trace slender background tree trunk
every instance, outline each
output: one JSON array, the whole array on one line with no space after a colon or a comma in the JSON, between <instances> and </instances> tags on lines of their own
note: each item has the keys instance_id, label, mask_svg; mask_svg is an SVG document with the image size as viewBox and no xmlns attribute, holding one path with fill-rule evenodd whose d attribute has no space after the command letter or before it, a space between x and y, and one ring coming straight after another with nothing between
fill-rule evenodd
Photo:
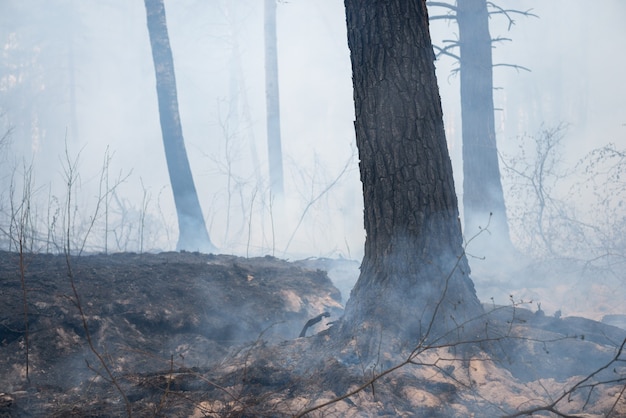
<instances>
[{"instance_id":1,"label":"slender background tree trunk","mask_svg":"<svg viewBox=\"0 0 626 418\"><path fill-rule=\"evenodd\" d=\"M160 121L167 164L178 218L179 235L177 250L210 252L216 250L210 240L198 198L191 171L185 147L177 99L177 92L173 60L169 40L163 0L145 0L148 27L156 76Z\"/></svg>"},{"instance_id":2,"label":"slender background tree trunk","mask_svg":"<svg viewBox=\"0 0 626 418\"><path fill-rule=\"evenodd\" d=\"M464 321L480 314L482 309L469 276L469 268L464 253L451 165L446 143L439 94L435 75L434 56L429 33L427 12L424 0L345 0L349 46L351 53L356 120L355 125L364 200L364 218L366 233L365 252L360 275L345 309L344 327L353 336L362 330L380 327L387 332L399 333L413 339L444 333Z\"/></svg>"},{"instance_id":3,"label":"slender background tree trunk","mask_svg":"<svg viewBox=\"0 0 626 418\"><path fill-rule=\"evenodd\" d=\"M281 143L280 116L278 75L277 37L276 20L276 0L265 0L265 23L264 27L265 35L265 71L266 89L267 133L270 179L270 188L272 195L280 199L283 195L284 187L283 169Z\"/></svg>"},{"instance_id":4,"label":"slender background tree trunk","mask_svg":"<svg viewBox=\"0 0 626 418\"><path fill-rule=\"evenodd\" d=\"M489 31L489 18L486 0L457 0L457 20L459 28L460 48L460 78L462 121L463 188L464 230L467 239L476 234L489 223L490 234L484 234L474 243L479 245L478 252L512 250L500 173L495 130L493 96L492 41ZM486 257L493 257L492 253Z\"/></svg>"}]
</instances>

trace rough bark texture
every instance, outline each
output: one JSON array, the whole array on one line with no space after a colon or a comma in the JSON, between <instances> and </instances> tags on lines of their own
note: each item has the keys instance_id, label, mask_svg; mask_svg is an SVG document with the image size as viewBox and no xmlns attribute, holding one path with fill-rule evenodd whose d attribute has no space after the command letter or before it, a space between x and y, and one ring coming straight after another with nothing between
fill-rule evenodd
<instances>
[{"instance_id":1,"label":"rough bark texture","mask_svg":"<svg viewBox=\"0 0 626 418\"><path fill-rule=\"evenodd\" d=\"M267 127L267 133L270 179L270 189L273 195L280 198L283 194L284 181L283 174L280 121L277 45L276 22L276 0L265 0L265 64Z\"/></svg>"},{"instance_id":2,"label":"rough bark texture","mask_svg":"<svg viewBox=\"0 0 626 418\"><path fill-rule=\"evenodd\" d=\"M185 147L177 99L177 92L173 60L169 40L163 0L145 0L148 27L155 70L161 129L170 180L174 197L178 220L179 236L177 250L212 252L215 248L210 240L198 198L191 171Z\"/></svg>"},{"instance_id":3,"label":"rough bark texture","mask_svg":"<svg viewBox=\"0 0 626 418\"><path fill-rule=\"evenodd\" d=\"M461 231L451 165L446 143L425 2L421 0L345 0L349 45L351 53L356 120L355 125L364 198L364 220L367 235L361 273L348 301L344 318L344 328L353 334L364 328L381 325L382 329L414 338L425 337L433 338L480 314L482 310L469 275L469 267L463 252Z\"/></svg>"},{"instance_id":4,"label":"rough bark texture","mask_svg":"<svg viewBox=\"0 0 626 418\"><path fill-rule=\"evenodd\" d=\"M465 227L464 231L467 239L479 232L479 227L485 227L489 221L490 236L485 235L477 240L481 251L488 249L495 250L512 248L510 240L499 167L495 130L493 96L492 51L492 43L489 31L488 13L486 0L457 0L457 20L459 28L461 66L460 77L462 120L463 168L463 198ZM484 245L488 237L491 244Z\"/></svg>"}]
</instances>

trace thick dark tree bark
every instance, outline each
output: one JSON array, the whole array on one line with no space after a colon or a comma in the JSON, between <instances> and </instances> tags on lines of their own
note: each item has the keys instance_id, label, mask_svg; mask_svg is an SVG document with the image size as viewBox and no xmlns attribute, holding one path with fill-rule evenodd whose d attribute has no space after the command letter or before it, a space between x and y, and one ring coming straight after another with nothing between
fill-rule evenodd
<instances>
[{"instance_id":1,"label":"thick dark tree bark","mask_svg":"<svg viewBox=\"0 0 626 418\"><path fill-rule=\"evenodd\" d=\"M469 267L463 251L461 231L451 165L446 143L425 2L421 0L345 0L349 45L351 53L356 120L355 126L364 199L364 221L367 235L361 273L346 307L342 328L354 335L365 329L379 328L408 337L413 341L422 337L434 338L483 313L469 275Z\"/></svg>"},{"instance_id":2,"label":"thick dark tree bark","mask_svg":"<svg viewBox=\"0 0 626 418\"><path fill-rule=\"evenodd\" d=\"M265 35L265 71L266 89L267 133L270 179L270 189L273 195L282 198L284 184L281 142L280 115L278 74L277 36L276 21L276 0L265 0L265 23L264 27Z\"/></svg>"},{"instance_id":3,"label":"thick dark tree bark","mask_svg":"<svg viewBox=\"0 0 626 418\"><path fill-rule=\"evenodd\" d=\"M478 238L474 244L478 244L480 252L512 250L509 233L498 159L495 130L493 96L492 51L492 41L489 31L489 19L486 0L458 0L456 18L459 27L460 49L460 82L462 115L463 177L464 230L467 239L479 232L479 227L484 227L490 222L489 229L490 233ZM495 254L487 253L486 257L491 257Z\"/></svg>"},{"instance_id":4,"label":"thick dark tree bark","mask_svg":"<svg viewBox=\"0 0 626 418\"><path fill-rule=\"evenodd\" d=\"M148 27L156 76L156 82L161 128L169 175L177 213L179 230L179 237L177 245L177 250L210 252L216 250L210 240L198 198L191 171L185 147L180 118L177 97L177 92L173 60L170 46L163 0L145 0Z\"/></svg>"}]
</instances>

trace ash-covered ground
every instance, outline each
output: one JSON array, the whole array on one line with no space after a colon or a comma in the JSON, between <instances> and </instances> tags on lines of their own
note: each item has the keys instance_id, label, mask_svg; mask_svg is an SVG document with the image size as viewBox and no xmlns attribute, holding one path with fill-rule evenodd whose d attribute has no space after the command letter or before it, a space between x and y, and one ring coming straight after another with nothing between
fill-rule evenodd
<instances>
[{"instance_id":1,"label":"ash-covered ground","mask_svg":"<svg viewBox=\"0 0 626 418\"><path fill-rule=\"evenodd\" d=\"M386 336L384 330L373 330L346 338L335 333L333 324L342 314L342 296L327 276L354 273L354 261L309 259L291 263L270 257L246 259L232 256L183 253L94 255L68 258L62 255L23 255L0 251L0 417L55 416L94 417L143 416L192 417L257 416L374 416L491 417L530 413L541 417L557 413L584 416L626 416L626 369L620 348L626 335L622 329L581 317L549 315L513 301L504 306L487 303L485 315L463 330L458 341L431 340L412 345ZM322 318L299 337L308 319Z\"/></svg>"}]
</instances>

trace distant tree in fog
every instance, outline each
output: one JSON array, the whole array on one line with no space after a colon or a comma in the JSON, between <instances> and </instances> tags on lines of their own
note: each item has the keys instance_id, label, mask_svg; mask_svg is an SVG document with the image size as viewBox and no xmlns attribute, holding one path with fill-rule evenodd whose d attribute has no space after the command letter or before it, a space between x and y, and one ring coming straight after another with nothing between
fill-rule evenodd
<instances>
[{"instance_id":1,"label":"distant tree in fog","mask_svg":"<svg viewBox=\"0 0 626 418\"><path fill-rule=\"evenodd\" d=\"M265 75L266 97L266 115L270 181L270 189L273 195L280 197L283 195L284 182L281 144L280 113L278 74L277 41L276 16L276 0L265 0L265 11L264 15L265 19L264 27L265 35Z\"/></svg>"},{"instance_id":2,"label":"distant tree in fog","mask_svg":"<svg viewBox=\"0 0 626 418\"><path fill-rule=\"evenodd\" d=\"M490 35L489 26L490 13L528 13L501 9L486 0L458 0L455 5L442 2L427 1L427 5L448 9L450 13L439 16L432 16L431 19L441 19L456 20L459 31L457 42L448 42L444 48L436 48L439 55L447 55L459 60L462 122L463 190L464 228L466 235L473 235L489 222L489 230L494 237L489 241L492 245L480 246L479 250L501 254L511 254L513 250L510 238L499 164L495 130L493 95L493 74L492 45L494 41ZM488 4L496 11L489 12Z\"/></svg>"},{"instance_id":3,"label":"distant tree in fog","mask_svg":"<svg viewBox=\"0 0 626 418\"><path fill-rule=\"evenodd\" d=\"M511 245L499 165L495 129L493 96L492 51L492 41L489 29L489 18L486 0L457 0L457 21L459 29L460 69L460 88L462 119L463 193L465 228L466 234L472 234L487 222L490 212L492 215L490 230L496 238L497 246Z\"/></svg>"},{"instance_id":4,"label":"distant tree in fog","mask_svg":"<svg viewBox=\"0 0 626 418\"><path fill-rule=\"evenodd\" d=\"M177 249L182 250L210 252L216 250L209 237L194 183L185 147L178 106L177 92L173 60L168 34L163 0L145 0L148 28L155 70L160 121L167 164L178 218L179 234Z\"/></svg>"},{"instance_id":5,"label":"distant tree in fog","mask_svg":"<svg viewBox=\"0 0 626 418\"><path fill-rule=\"evenodd\" d=\"M451 164L446 143L439 93L435 74L434 57L429 31L425 0L345 0L348 41L351 55L356 120L355 127L364 197L365 249L360 276L347 303L342 326L348 335L362 335L363 331L380 329L406 337L413 343L419 338L452 329L459 324L483 312L469 275L469 268L464 252Z\"/></svg>"}]
</instances>

